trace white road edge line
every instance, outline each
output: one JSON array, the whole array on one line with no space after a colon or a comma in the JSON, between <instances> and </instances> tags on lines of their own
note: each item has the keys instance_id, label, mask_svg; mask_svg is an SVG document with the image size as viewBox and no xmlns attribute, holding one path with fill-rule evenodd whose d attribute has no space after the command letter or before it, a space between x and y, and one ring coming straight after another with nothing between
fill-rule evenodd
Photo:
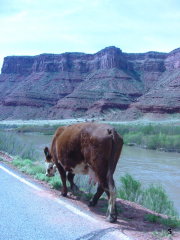
<instances>
[{"instance_id":1,"label":"white road edge line","mask_svg":"<svg viewBox=\"0 0 180 240\"><path fill-rule=\"evenodd\" d=\"M81 216L87 219L92 222L97 222L99 221L90 216L84 213L78 209L72 206L64 201L57 198L54 198L54 201L62 205L77 215ZM17 179L21 182L38 191L39 191L43 192L42 191L46 192L46 191L39 187L33 184L21 177L12 172L0 164L0 169L1 169L10 175L16 178Z\"/></svg>"},{"instance_id":2,"label":"white road edge line","mask_svg":"<svg viewBox=\"0 0 180 240\"><path fill-rule=\"evenodd\" d=\"M92 217L84 213L78 209L67 203L62 200L55 198L54 201L62 205L75 214L81 216L94 223L98 223L100 221ZM33 184L21 177L12 172L0 164L0 169L1 169L10 175L14 177L20 181L21 182L38 191L42 191L46 192L46 191L39 187ZM132 239L128 237L124 234L120 232L115 231L115 232L110 233L110 234L119 238L119 236L121 240L132 240Z\"/></svg>"},{"instance_id":3,"label":"white road edge line","mask_svg":"<svg viewBox=\"0 0 180 240\"><path fill-rule=\"evenodd\" d=\"M25 184L38 191L42 191L42 189L33 184L21 177L15 174L6 168L4 167L0 164L0 169L1 169L10 175L14 177L20 181L21 182Z\"/></svg>"}]
</instances>

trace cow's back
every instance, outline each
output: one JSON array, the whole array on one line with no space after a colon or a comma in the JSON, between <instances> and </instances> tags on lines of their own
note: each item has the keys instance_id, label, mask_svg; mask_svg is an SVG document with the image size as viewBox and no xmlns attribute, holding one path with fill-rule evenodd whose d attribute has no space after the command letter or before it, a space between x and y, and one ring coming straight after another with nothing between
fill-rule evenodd
<instances>
[{"instance_id":1,"label":"cow's back","mask_svg":"<svg viewBox=\"0 0 180 240\"><path fill-rule=\"evenodd\" d=\"M82 150L85 160L92 168L97 174L106 177L108 170L109 170L113 173L120 155L123 143L122 138L115 130L113 127L107 124L91 124L84 128L81 134L81 140Z\"/></svg>"},{"instance_id":2,"label":"cow's back","mask_svg":"<svg viewBox=\"0 0 180 240\"><path fill-rule=\"evenodd\" d=\"M53 157L53 160L56 161L57 161L57 152L56 145L59 137L65 129L66 127L67 126L62 126L58 128L55 133L52 140L51 147L51 153Z\"/></svg>"}]
</instances>

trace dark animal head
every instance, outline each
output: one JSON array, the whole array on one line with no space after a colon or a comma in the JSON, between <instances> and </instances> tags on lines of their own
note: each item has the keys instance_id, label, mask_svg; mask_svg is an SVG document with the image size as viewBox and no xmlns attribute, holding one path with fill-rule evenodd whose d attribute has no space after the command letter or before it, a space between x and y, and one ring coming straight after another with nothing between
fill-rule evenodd
<instances>
[{"instance_id":1,"label":"dark animal head","mask_svg":"<svg viewBox=\"0 0 180 240\"><path fill-rule=\"evenodd\" d=\"M48 147L45 147L44 150L45 155L46 159L45 161L46 163L46 176L50 177L54 176L56 171L56 167L53 161L53 159Z\"/></svg>"}]
</instances>

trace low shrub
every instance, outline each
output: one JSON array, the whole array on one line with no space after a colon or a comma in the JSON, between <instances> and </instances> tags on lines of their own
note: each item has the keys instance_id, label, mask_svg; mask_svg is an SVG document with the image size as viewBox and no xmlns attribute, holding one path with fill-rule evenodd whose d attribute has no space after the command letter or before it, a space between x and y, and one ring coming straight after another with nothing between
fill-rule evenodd
<instances>
[{"instance_id":1,"label":"low shrub","mask_svg":"<svg viewBox=\"0 0 180 240\"><path fill-rule=\"evenodd\" d=\"M178 217L178 214L174 207L173 203L169 198L162 186L157 186L151 185L147 188L142 188L141 183L128 174L124 175L126 176L121 177L120 182L121 180L121 185L119 190L117 192L117 196L123 199L135 202L140 204L147 208L152 210L158 213L165 214L172 217Z\"/></svg>"},{"instance_id":2,"label":"low shrub","mask_svg":"<svg viewBox=\"0 0 180 240\"><path fill-rule=\"evenodd\" d=\"M180 220L176 219L178 218L172 217L164 218L160 216L152 214L146 214L145 216L145 220L153 223L160 223L170 228L179 228L180 226Z\"/></svg>"},{"instance_id":3,"label":"low shrub","mask_svg":"<svg viewBox=\"0 0 180 240\"><path fill-rule=\"evenodd\" d=\"M172 216L177 216L177 212L174 207L173 202L169 200L169 198L162 186L158 186L150 185L148 188L143 191L142 198L142 205L158 213L167 214L165 215Z\"/></svg>"},{"instance_id":4,"label":"low shrub","mask_svg":"<svg viewBox=\"0 0 180 240\"><path fill-rule=\"evenodd\" d=\"M141 194L142 196L141 184L140 182L132 178L132 176L128 174L124 175L126 176L121 177L121 187L118 191L118 197L120 197L120 198L134 202L140 202Z\"/></svg>"},{"instance_id":5,"label":"low shrub","mask_svg":"<svg viewBox=\"0 0 180 240\"><path fill-rule=\"evenodd\" d=\"M8 152L10 154L16 156L16 155L24 159L30 159L35 161L35 160L39 159L39 154L33 144L28 143L28 144L23 141L18 136L13 135L10 133L4 133L0 132L0 151Z\"/></svg>"}]
</instances>

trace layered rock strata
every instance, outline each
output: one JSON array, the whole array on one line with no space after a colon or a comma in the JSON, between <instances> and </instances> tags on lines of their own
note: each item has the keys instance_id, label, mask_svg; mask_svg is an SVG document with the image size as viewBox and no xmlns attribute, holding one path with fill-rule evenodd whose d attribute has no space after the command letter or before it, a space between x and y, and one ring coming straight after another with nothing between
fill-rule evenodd
<instances>
[{"instance_id":1,"label":"layered rock strata","mask_svg":"<svg viewBox=\"0 0 180 240\"><path fill-rule=\"evenodd\" d=\"M145 53L123 53L119 48L113 47L108 47L94 54L74 53L52 54L43 54L36 56L15 56L5 57L0 77L0 91L1 95L0 102L0 119L44 119L49 118L53 119L71 117L104 116L102 117L112 118L112 111L118 114L117 120L122 118L122 113L129 112L134 112L129 118L140 116L139 113L143 114L148 112L157 113L175 113L179 112L180 106L180 48L168 53L149 52Z\"/></svg>"}]
</instances>

